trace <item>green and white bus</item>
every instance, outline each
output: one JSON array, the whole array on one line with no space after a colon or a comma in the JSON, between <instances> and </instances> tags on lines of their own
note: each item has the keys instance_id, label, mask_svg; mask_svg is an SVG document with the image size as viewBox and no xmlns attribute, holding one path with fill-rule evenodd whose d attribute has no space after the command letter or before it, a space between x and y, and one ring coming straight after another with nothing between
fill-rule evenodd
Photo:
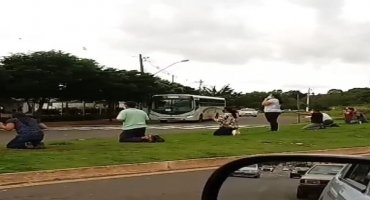
<instances>
[{"instance_id":1,"label":"green and white bus","mask_svg":"<svg viewBox=\"0 0 370 200\"><path fill-rule=\"evenodd\" d=\"M160 122L175 121L199 121L208 120L213 118L217 114L222 114L226 104L225 98L214 97L194 95L188 94L160 94L158 95L154 95L151 99L151 104L149 114L150 120L159 120Z\"/></svg>"}]
</instances>

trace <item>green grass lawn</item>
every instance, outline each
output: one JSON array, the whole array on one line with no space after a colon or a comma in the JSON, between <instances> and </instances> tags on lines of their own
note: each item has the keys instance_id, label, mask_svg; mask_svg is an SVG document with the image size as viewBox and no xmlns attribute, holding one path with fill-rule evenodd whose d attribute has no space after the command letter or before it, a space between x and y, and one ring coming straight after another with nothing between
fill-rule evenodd
<instances>
[{"instance_id":1,"label":"green grass lawn","mask_svg":"<svg viewBox=\"0 0 370 200\"><path fill-rule=\"evenodd\" d=\"M213 137L211 131L193 133L175 134L162 136L166 139L165 143L120 144L114 139L99 139L79 140L49 143L47 149L41 150L12 150L0 149L0 173L66 168L107 165L137 163L184 159L205 158L225 156L246 155L262 153L268 153L290 151L334 148L364 146L370 146L370 124L364 124L360 125L343 125L339 128L332 128L324 130L310 131L301 131L301 125L282 126L280 132L274 133L268 133L265 128L246 129L242 130L242 135L233 137Z\"/></svg>"}]
</instances>

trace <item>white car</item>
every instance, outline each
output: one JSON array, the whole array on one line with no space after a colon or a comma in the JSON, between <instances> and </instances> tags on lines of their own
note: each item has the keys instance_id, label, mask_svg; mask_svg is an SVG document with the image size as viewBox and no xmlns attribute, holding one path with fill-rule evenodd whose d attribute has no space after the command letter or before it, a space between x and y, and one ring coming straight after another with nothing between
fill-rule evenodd
<instances>
[{"instance_id":1,"label":"white car","mask_svg":"<svg viewBox=\"0 0 370 200\"><path fill-rule=\"evenodd\" d=\"M346 165L340 164L316 164L311 168L301 177L299 185L297 189L297 193L296 195L297 199L305 199L309 196L314 194L319 195L321 195L324 190L324 189L328 184L336 175L342 171L345 166ZM342 189L339 193L343 191L343 189ZM341 199L343 198L338 198Z\"/></svg>"},{"instance_id":2,"label":"white car","mask_svg":"<svg viewBox=\"0 0 370 200\"><path fill-rule=\"evenodd\" d=\"M369 179L370 169L370 165L356 164L349 164L328 183L318 199L321 200L369 200L370 198L370 191L369 193L370 186Z\"/></svg>"},{"instance_id":3,"label":"white car","mask_svg":"<svg viewBox=\"0 0 370 200\"><path fill-rule=\"evenodd\" d=\"M281 170L285 171L289 171L291 170L287 167L285 167Z\"/></svg>"},{"instance_id":4,"label":"white car","mask_svg":"<svg viewBox=\"0 0 370 200\"><path fill-rule=\"evenodd\" d=\"M273 172L275 169L275 167L271 165L263 165L262 167L262 171L266 171Z\"/></svg>"},{"instance_id":5,"label":"white car","mask_svg":"<svg viewBox=\"0 0 370 200\"><path fill-rule=\"evenodd\" d=\"M261 176L261 171L257 164L255 164L250 166L244 167L238 170L231 174L231 176L236 177L243 177L260 178Z\"/></svg>"},{"instance_id":6,"label":"white car","mask_svg":"<svg viewBox=\"0 0 370 200\"><path fill-rule=\"evenodd\" d=\"M239 116L250 116L257 117L258 113L258 111L254 109L250 108L242 108L244 109L240 109L238 112Z\"/></svg>"}]
</instances>

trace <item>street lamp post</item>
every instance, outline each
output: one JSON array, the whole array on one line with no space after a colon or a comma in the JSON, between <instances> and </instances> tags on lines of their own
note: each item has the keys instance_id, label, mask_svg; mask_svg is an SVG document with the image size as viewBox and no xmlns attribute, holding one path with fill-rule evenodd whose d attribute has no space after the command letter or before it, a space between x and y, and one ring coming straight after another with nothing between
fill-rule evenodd
<instances>
[{"instance_id":1,"label":"street lamp post","mask_svg":"<svg viewBox=\"0 0 370 200\"><path fill-rule=\"evenodd\" d=\"M170 65L160 70L153 74L154 75L155 75L167 69L176 64L184 62L188 62L190 60L183 60L181 61L180 61L173 63Z\"/></svg>"}]
</instances>

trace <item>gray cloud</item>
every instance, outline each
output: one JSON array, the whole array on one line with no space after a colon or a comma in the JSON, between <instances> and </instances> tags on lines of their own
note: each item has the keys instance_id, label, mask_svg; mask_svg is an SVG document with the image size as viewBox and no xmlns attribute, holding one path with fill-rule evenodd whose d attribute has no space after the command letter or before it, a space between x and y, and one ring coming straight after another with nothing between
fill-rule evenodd
<instances>
[{"instance_id":1,"label":"gray cloud","mask_svg":"<svg viewBox=\"0 0 370 200\"><path fill-rule=\"evenodd\" d=\"M282 54L288 59L295 62L306 61L312 61L320 63L337 59L350 63L366 62L370 61L369 55L370 51L368 47L370 43L370 22L360 23L349 22L342 18L342 9L344 5L344 0L288 0L291 2L303 6L307 6L316 9L317 13L317 20L318 26L317 28L310 38L305 38L306 41L301 43L287 44L282 44Z\"/></svg>"},{"instance_id":2,"label":"gray cloud","mask_svg":"<svg viewBox=\"0 0 370 200\"><path fill-rule=\"evenodd\" d=\"M287 0L291 3L314 9L317 14L317 28L308 36L293 40L268 40L274 33L264 34L246 25L243 18L230 15L230 20L226 21L217 20L214 15L219 7L229 8L241 5L260 5L276 0L254 1L246 1L238 0L231 2L212 0L198 1L192 0L184 1L162 0L152 0L143 5L137 4L124 8L125 16L121 28L125 36L120 42L111 43L114 47L130 51L149 53L154 51L179 55L199 62L215 62L225 64L242 64L254 59L272 60L277 59L274 55L280 55L278 59L285 62L300 63L317 63L322 64L338 59L350 63L361 63L370 61L370 22L364 23L350 23L341 17L344 0ZM174 9L174 16L172 20L161 20L149 18L149 6L162 3Z\"/></svg>"}]
</instances>

